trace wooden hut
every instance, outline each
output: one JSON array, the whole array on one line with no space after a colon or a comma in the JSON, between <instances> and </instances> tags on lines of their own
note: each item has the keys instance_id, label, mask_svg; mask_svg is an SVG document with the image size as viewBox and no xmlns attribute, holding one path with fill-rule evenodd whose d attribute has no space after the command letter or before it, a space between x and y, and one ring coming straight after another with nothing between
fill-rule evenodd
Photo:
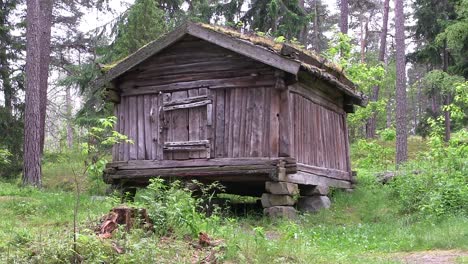
<instances>
[{"instance_id":1,"label":"wooden hut","mask_svg":"<svg viewBox=\"0 0 468 264\"><path fill-rule=\"evenodd\" d=\"M355 105L364 105L364 98L344 75L341 70L310 52L289 44L281 43L251 34L246 34L216 26L202 24L186 23L161 38L150 43L114 66L95 82L97 87L105 87L108 99L115 103L115 114L118 118L116 130L132 139L134 144L117 144L113 150L113 162L109 163L104 173L106 183L123 186L145 186L152 177L188 180L196 179L202 182L218 181L225 185L228 193L244 195L261 195L266 214L287 214L294 213L292 206L299 190L304 197L299 200L299 205L306 209L313 203L327 205L326 187L351 188L352 181L346 120L347 113L352 112Z\"/></svg>"}]
</instances>

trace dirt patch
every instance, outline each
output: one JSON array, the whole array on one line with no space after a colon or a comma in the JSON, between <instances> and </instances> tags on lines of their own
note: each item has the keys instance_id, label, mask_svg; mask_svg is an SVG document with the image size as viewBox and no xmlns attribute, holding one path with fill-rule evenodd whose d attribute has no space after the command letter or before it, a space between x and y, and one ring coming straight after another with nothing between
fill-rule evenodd
<instances>
[{"instance_id":1,"label":"dirt patch","mask_svg":"<svg viewBox=\"0 0 468 264\"><path fill-rule=\"evenodd\" d=\"M452 264L457 263L457 259L461 257L468 258L468 251L448 250L435 250L431 251L412 252L406 253L398 253L395 259L403 263L410 264Z\"/></svg>"}]
</instances>

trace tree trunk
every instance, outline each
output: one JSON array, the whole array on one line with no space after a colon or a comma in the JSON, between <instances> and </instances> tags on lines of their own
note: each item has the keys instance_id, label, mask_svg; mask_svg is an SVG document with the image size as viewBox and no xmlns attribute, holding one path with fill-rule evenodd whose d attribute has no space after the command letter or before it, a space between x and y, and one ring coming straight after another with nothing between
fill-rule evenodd
<instances>
[{"instance_id":1,"label":"tree trunk","mask_svg":"<svg viewBox=\"0 0 468 264\"><path fill-rule=\"evenodd\" d=\"M8 61L7 48L7 44L5 40L2 44L0 41L0 78L2 82L3 86L4 99L5 103L5 109L11 116L12 112L12 107L13 89L11 84L10 75L10 66ZM3 13L0 17L0 25L6 25L6 20L7 12L8 7L0 1L0 8L1 6L0 12ZM8 37L8 29L4 29L1 37L6 39L10 37Z\"/></svg>"},{"instance_id":2,"label":"tree trunk","mask_svg":"<svg viewBox=\"0 0 468 264\"><path fill-rule=\"evenodd\" d=\"M450 112L448 111L444 111L445 125L445 134L444 139L447 143L450 140L451 136L451 121ZM448 71L449 57L448 51L447 48L447 42L448 41L444 40L443 53L443 71L446 72ZM446 92L448 93L444 95L444 105L446 106L450 105L451 101L451 95L449 91Z\"/></svg>"},{"instance_id":3,"label":"tree trunk","mask_svg":"<svg viewBox=\"0 0 468 264\"><path fill-rule=\"evenodd\" d=\"M383 63L385 59L386 47L386 39L388 31L388 27L389 5L389 0L385 0L384 5L383 20L382 25L382 29L380 37L379 57L379 61ZM376 132L377 112L374 112L371 117L368 121L366 125L366 130L367 138L375 138ZM375 102L378 101L380 86L374 86L371 97L371 101Z\"/></svg>"},{"instance_id":4,"label":"tree trunk","mask_svg":"<svg viewBox=\"0 0 468 264\"><path fill-rule=\"evenodd\" d=\"M40 130L41 136L40 140L41 146L41 153L43 153L45 138L45 126L47 103L47 95L48 81L50 58L51 49L50 45L51 41L52 11L52 0L39 0L41 9L40 18L41 31L40 42L40 108Z\"/></svg>"},{"instance_id":5,"label":"tree trunk","mask_svg":"<svg viewBox=\"0 0 468 264\"><path fill-rule=\"evenodd\" d=\"M69 149L72 148L73 144L73 133L72 114L72 107L71 92L71 88L68 86L66 89L66 107L67 127L67 145Z\"/></svg>"},{"instance_id":6,"label":"tree trunk","mask_svg":"<svg viewBox=\"0 0 468 264\"><path fill-rule=\"evenodd\" d=\"M321 52L320 34L319 15L318 8L319 0L315 0L314 3L314 43L313 43L315 51L319 53Z\"/></svg>"},{"instance_id":7,"label":"tree trunk","mask_svg":"<svg viewBox=\"0 0 468 264\"><path fill-rule=\"evenodd\" d=\"M407 104L406 99L406 80L405 57L405 34L404 21L405 23L403 4L403 0L395 0L395 25L396 31L395 35L396 47L396 120L396 163L401 164L407 160L407 127L406 108Z\"/></svg>"},{"instance_id":8,"label":"tree trunk","mask_svg":"<svg viewBox=\"0 0 468 264\"><path fill-rule=\"evenodd\" d=\"M26 81L24 135L24 157L23 180L23 185L32 185L37 187L41 187L41 117L40 98L41 94L40 87L40 61L41 57L40 50L40 42L41 38L40 23L41 10L37 0L27 0L27 10L26 19L27 23L26 36L27 43L26 52Z\"/></svg>"},{"instance_id":9,"label":"tree trunk","mask_svg":"<svg viewBox=\"0 0 468 264\"><path fill-rule=\"evenodd\" d=\"M305 46L307 46L308 42L307 44L308 28L308 24L305 24L302 28L299 34L299 38L298 38L300 43L301 43ZM305 6L305 1L303 0L299 0L299 6L302 10L305 14L306 13Z\"/></svg>"},{"instance_id":10,"label":"tree trunk","mask_svg":"<svg viewBox=\"0 0 468 264\"><path fill-rule=\"evenodd\" d=\"M361 22L361 32L360 47L361 63L365 63L365 53L367 46L367 38L368 26L368 22L369 20L363 16L362 14L360 18Z\"/></svg>"},{"instance_id":11,"label":"tree trunk","mask_svg":"<svg viewBox=\"0 0 468 264\"><path fill-rule=\"evenodd\" d=\"M6 49L2 48L0 56L0 78L2 81L3 87L3 91L5 104L5 108L8 114L12 115L12 111L13 105L12 101L13 97L13 89L11 83L9 69L9 65L6 56Z\"/></svg>"},{"instance_id":12,"label":"tree trunk","mask_svg":"<svg viewBox=\"0 0 468 264\"><path fill-rule=\"evenodd\" d=\"M349 8L348 4L348 0L341 0L340 5L340 13L341 11L340 18L340 32L344 34L347 34L348 32L348 13Z\"/></svg>"}]
</instances>

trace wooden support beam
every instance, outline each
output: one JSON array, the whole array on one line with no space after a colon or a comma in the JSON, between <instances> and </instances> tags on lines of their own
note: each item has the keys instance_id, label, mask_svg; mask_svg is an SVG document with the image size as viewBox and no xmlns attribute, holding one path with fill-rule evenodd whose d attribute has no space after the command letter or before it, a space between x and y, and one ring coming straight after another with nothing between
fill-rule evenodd
<instances>
[{"instance_id":1,"label":"wooden support beam","mask_svg":"<svg viewBox=\"0 0 468 264\"><path fill-rule=\"evenodd\" d=\"M305 172L321 176L325 176L325 177L338 179L343 180L348 180L350 179L349 172L339 170L320 167L298 163L297 166L299 171Z\"/></svg>"},{"instance_id":2,"label":"wooden support beam","mask_svg":"<svg viewBox=\"0 0 468 264\"><path fill-rule=\"evenodd\" d=\"M316 175L314 174L298 171L297 173L291 174L287 174L286 178L287 182L289 182L306 185L324 185L332 187L347 189L347 188L351 188L351 183L348 181L334 179Z\"/></svg>"},{"instance_id":3,"label":"wooden support beam","mask_svg":"<svg viewBox=\"0 0 468 264\"><path fill-rule=\"evenodd\" d=\"M108 163L105 168L113 168L117 170L147 169L193 168L201 167L220 166L241 166L260 165L276 167L279 162L282 161L287 165L283 165L287 168L288 172L292 172L296 171L296 163L295 159L291 158L272 159L268 158L220 158L216 159L201 159L185 160L181 161L177 160L134 160Z\"/></svg>"}]
</instances>

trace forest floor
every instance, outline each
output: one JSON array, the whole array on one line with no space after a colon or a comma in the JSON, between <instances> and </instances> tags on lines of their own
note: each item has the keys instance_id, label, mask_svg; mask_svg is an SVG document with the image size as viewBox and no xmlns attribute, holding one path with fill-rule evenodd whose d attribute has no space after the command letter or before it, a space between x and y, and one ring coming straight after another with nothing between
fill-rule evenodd
<instances>
[{"instance_id":1,"label":"forest floor","mask_svg":"<svg viewBox=\"0 0 468 264\"><path fill-rule=\"evenodd\" d=\"M226 211L202 221L192 218L182 218L198 224L197 229L207 234L218 245L212 246L200 246L197 235L187 233L187 229L169 230L163 234L153 233L138 229L127 232L120 230L110 239L99 239L94 230L102 216L121 203L115 196L97 196L84 189L78 201L76 249L74 246L74 207L77 201L76 194L73 190L73 177L62 162L53 162L44 166L46 189L20 188L16 182L0 182L0 263L71 263L74 255L83 263L286 263L468 263L468 218L464 215L449 214L436 217L424 217L414 214L401 212L401 205L395 203L394 194L389 186L368 184L369 178L375 173L361 170L356 190L350 193L334 190L331 195L332 207L313 215L309 214L300 215L296 220L273 220L263 217L260 212L248 207L237 214ZM145 194L139 192L136 200ZM417 143L411 143L413 148L417 148ZM174 201L183 206L183 201Z\"/></svg>"}]
</instances>

